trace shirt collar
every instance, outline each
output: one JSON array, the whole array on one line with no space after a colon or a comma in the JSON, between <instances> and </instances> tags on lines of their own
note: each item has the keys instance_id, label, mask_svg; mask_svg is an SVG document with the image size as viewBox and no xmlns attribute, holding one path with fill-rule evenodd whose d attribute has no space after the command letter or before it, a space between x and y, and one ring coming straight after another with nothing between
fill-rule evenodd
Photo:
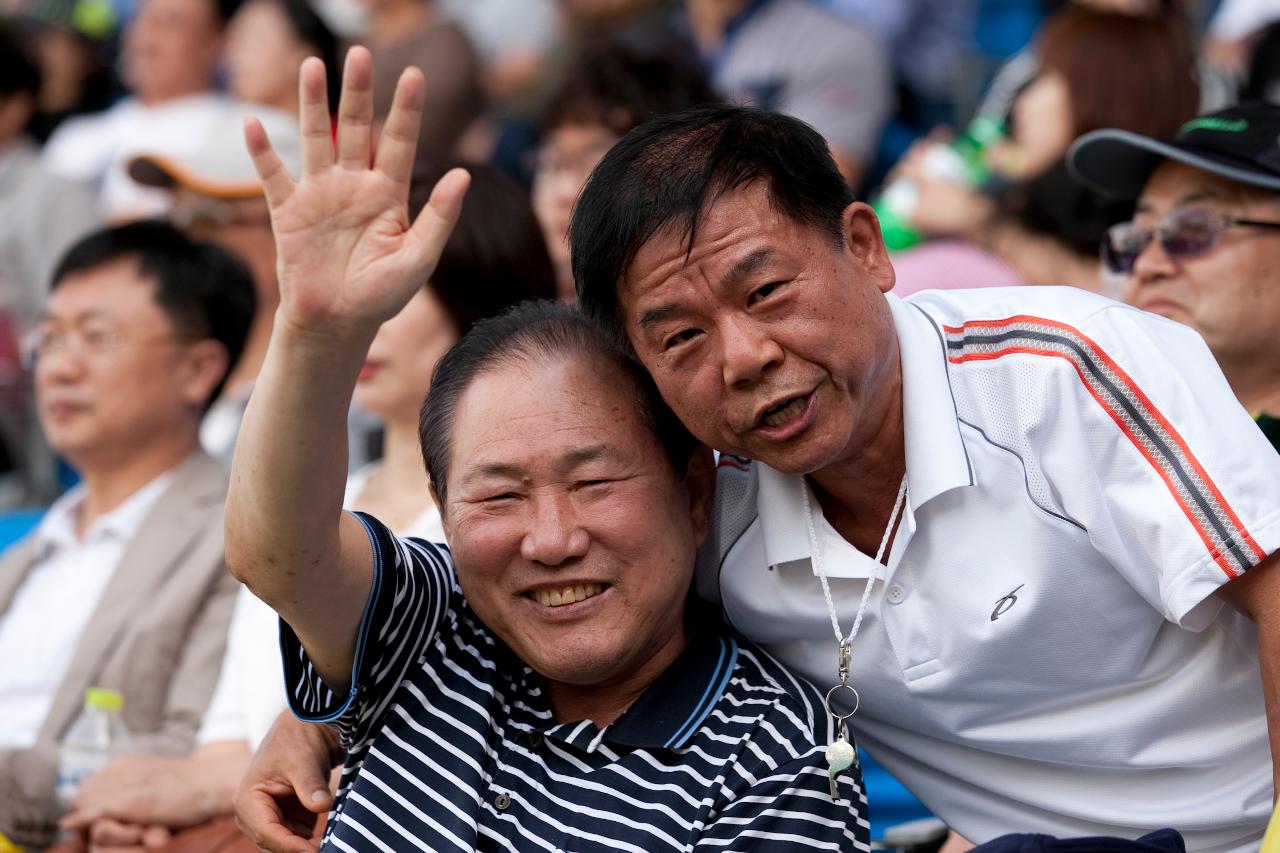
<instances>
[{"instance_id":1,"label":"shirt collar","mask_svg":"<svg viewBox=\"0 0 1280 853\"><path fill-rule=\"evenodd\" d=\"M35 534L35 553L43 558L58 550L78 547L100 538L109 538L121 543L131 540L160 496L176 478L176 470L171 469L157 477L136 491L117 507L95 520L82 539L75 534L86 493L85 485L79 484L56 501L43 518Z\"/></svg>"},{"instance_id":2,"label":"shirt collar","mask_svg":"<svg viewBox=\"0 0 1280 853\"><path fill-rule=\"evenodd\" d=\"M560 740L587 752L594 752L602 741L633 748L678 749L685 747L711 712L726 688L736 664L738 649L737 641L721 628L722 623L717 615L709 612L694 614L690 624L714 624L717 629L696 630L685 649L616 721L602 729L587 720L555 724L546 703L542 679L526 665L520 664L522 674L513 679L513 695L519 697L510 710L513 728L528 732L540 732L546 737ZM510 650L502 646L506 654L517 660Z\"/></svg>"},{"instance_id":3,"label":"shirt collar","mask_svg":"<svg viewBox=\"0 0 1280 853\"><path fill-rule=\"evenodd\" d=\"M929 317L920 309L889 293L887 299L898 340L902 367L905 446L908 485L908 507L912 516L923 504L949 490L974 484L973 475L961 435L949 380L941 335ZM766 559L770 567L812 557L801 493L807 487L802 476L783 474L757 461L759 491L757 504Z\"/></svg>"}]
</instances>

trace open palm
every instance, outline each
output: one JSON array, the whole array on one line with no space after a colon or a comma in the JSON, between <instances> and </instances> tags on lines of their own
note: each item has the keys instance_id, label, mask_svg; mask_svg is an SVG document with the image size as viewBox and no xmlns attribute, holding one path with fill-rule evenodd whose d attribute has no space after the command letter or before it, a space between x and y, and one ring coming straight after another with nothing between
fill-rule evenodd
<instances>
[{"instance_id":1,"label":"open palm","mask_svg":"<svg viewBox=\"0 0 1280 853\"><path fill-rule=\"evenodd\" d=\"M249 118L245 126L246 143L264 187L276 242L282 311L285 321L308 331L370 330L397 313L428 279L456 222L469 179L463 170L453 170L440 180L416 221L410 222L407 199L422 111L424 80L415 67L403 72L372 163L372 66L368 50L355 46L346 57L335 144L325 92L325 66L317 58L306 59L300 69L302 174L297 182L284 169L259 122Z\"/></svg>"}]
</instances>

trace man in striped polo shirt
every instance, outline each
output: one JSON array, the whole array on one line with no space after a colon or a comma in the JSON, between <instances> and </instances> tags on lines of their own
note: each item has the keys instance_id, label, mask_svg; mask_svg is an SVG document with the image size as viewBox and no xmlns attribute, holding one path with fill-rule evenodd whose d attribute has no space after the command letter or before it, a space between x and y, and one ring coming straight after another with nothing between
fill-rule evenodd
<instances>
[{"instance_id":1,"label":"man in striped polo shirt","mask_svg":"<svg viewBox=\"0 0 1280 853\"><path fill-rule=\"evenodd\" d=\"M239 437L227 510L227 565L286 621L283 643L292 708L306 720L337 723L349 754L324 846L336 850L868 850L867 825L856 767L831 778L822 757L834 731L817 692L688 605L696 546L706 536L714 479L711 457L666 410L647 376L602 329L570 308L540 304L478 325L437 365L422 425L423 450L452 551L418 540L398 540L372 517L342 514L346 409L369 342L381 322L397 313L427 278L462 204L467 177L458 170L444 177L412 227L405 206L424 83L415 68L403 75L370 169L370 60L356 47L347 57L336 147L330 146L322 64L310 59L302 68L303 177L297 183L282 169L259 124L249 123L247 138L271 207L280 261L281 305L268 354Z\"/></svg>"},{"instance_id":2,"label":"man in striped polo shirt","mask_svg":"<svg viewBox=\"0 0 1280 853\"><path fill-rule=\"evenodd\" d=\"M731 107L707 107L651 122L628 135L602 158L578 201L570 232L575 279L584 308L625 334L671 407L696 436L723 453L716 520L699 570L699 592L719 602L733 625L822 688L839 682L837 649L843 645L862 706L851 722L863 745L951 826L976 843L1010 831L1134 837L1164 825L1180 830L1192 851L1255 851L1272 808L1280 723L1280 461L1237 401L1202 340L1185 326L1073 288L1000 288L893 296L894 273L871 208L854 202L819 135L791 118Z\"/></svg>"}]
</instances>

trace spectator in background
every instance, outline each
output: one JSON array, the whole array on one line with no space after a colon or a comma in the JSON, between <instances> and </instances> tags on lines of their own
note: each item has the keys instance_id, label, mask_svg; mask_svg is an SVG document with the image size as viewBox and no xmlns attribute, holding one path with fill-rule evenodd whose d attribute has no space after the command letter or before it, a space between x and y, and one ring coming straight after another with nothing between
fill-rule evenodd
<instances>
[{"instance_id":1,"label":"spectator in background","mask_svg":"<svg viewBox=\"0 0 1280 853\"><path fill-rule=\"evenodd\" d=\"M105 110L120 96L120 86L112 67L116 30L115 14L107 0L18 0L15 10L22 40L41 71L41 88L37 104L37 113L30 126L31 136L43 145L62 122L75 115Z\"/></svg>"},{"instance_id":2,"label":"spectator in background","mask_svg":"<svg viewBox=\"0 0 1280 853\"><path fill-rule=\"evenodd\" d=\"M842 173L852 186L857 186L876 149L881 129L892 106L891 69L883 47L866 31L842 17L807 0L685 0L689 24L695 42L709 69L714 87L729 101L792 115L812 125L827 139Z\"/></svg>"},{"instance_id":3,"label":"spectator in background","mask_svg":"<svg viewBox=\"0 0 1280 853\"><path fill-rule=\"evenodd\" d=\"M43 153L47 168L70 178L91 182L98 191L100 209L112 219L158 215L168 209L168 195L136 185L125 172L125 163L144 150L178 156L197 147L230 119L230 101L214 92L214 76L222 51L224 29L239 0L140 0L137 13L124 31L122 56L124 80L132 95L102 113L67 120L51 137Z\"/></svg>"},{"instance_id":4,"label":"spectator in background","mask_svg":"<svg viewBox=\"0 0 1280 853\"><path fill-rule=\"evenodd\" d=\"M338 65L338 39L307 0L248 0L235 14L228 27L224 53L228 84L231 94L245 103L262 104L296 116L299 112L298 68L305 57L317 56L330 68ZM330 107L335 110L337 103L337 86L332 81L329 86ZM241 145L235 145L236 153L242 155Z\"/></svg>"},{"instance_id":5,"label":"spectator in background","mask_svg":"<svg viewBox=\"0 0 1280 853\"><path fill-rule=\"evenodd\" d=\"M489 100L499 102L520 94L530 86L539 74L547 53L553 47L559 24L556 0L437 0L441 10L467 33L480 59L483 85Z\"/></svg>"},{"instance_id":6,"label":"spectator in background","mask_svg":"<svg viewBox=\"0 0 1280 853\"><path fill-rule=\"evenodd\" d=\"M244 349L220 394L201 422L200 440L205 451L229 467L240 421L264 358L279 300L274 243L269 214L258 178L242 142L242 127L233 114L193 149L180 155L142 154L128 163L129 175L141 185L158 188L172 195L171 221L195 239L213 243L229 251L248 267L256 289L256 311ZM279 139L281 160L292 175L300 174L300 150L295 115L259 106L251 112ZM254 4L273 3L277 0L254 0Z\"/></svg>"},{"instance_id":7,"label":"spectator in background","mask_svg":"<svg viewBox=\"0 0 1280 853\"><path fill-rule=\"evenodd\" d=\"M571 211L583 184L599 159L624 134L649 118L717 100L702 70L680 48L674 40L642 46L620 38L600 37L585 43L570 66L560 89L551 98L541 117L542 135L533 182L533 201L555 269L557 295L566 302L575 299L567 238Z\"/></svg>"},{"instance_id":8,"label":"spectator in background","mask_svg":"<svg viewBox=\"0 0 1280 853\"><path fill-rule=\"evenodd\" d=\"M380 417L385 425L384 457L348 479L344 506L377 515L401 535L443 541L443 530L422 461L418 432L420 409L437 360L479 319L498 314L524 300L551 298L554 294L553 271L526 194L513 180L489 167L468 165L472 180L457 224L429 281L397 316L383 324L373 342L353 398L368 411ZM278 657L263 652L277 647L279 626L275 612L243 589L237 601L220 680L197 740L199 747L189 758L127 756L84 782L66 826L82 831L97 844L128 842L150 830L153 839L215 819L230 819L232 796L252 753L286 702ZM410 209L421 209L441 172L416 177L410 193Z\"/></svg>"},{"instance_id":9,"label":"spectator in background","mask_svg":"<svg viewBox=\"0 0 1280 853\"><path fill-rule=\"evenodd\" d=\"M41 167L38 148L27 132L36 110L41 84L38 68L22 50L12 29L0 28L0 487L0 505L34 505L50 498L53 463L38 437L29 400L28 378L21 365L16 341L33 326L55 263L68 246L98 224L90 191Z\"/></svg>"},{"instance_id":10,"label":"spectator in background","mask_svg":"<svg viewBox=\"0 0 1280 853\"><path fill-rule=\"evenodd\" d=\"M153 753L187 752L210 697L225 644L235 589L224 564L222 514L227 476L197 445L198 422L244 345L253 308L253 289L246 270L222 250L192 241L165 224L147 222L96 232L73 247L54 273L51 295L31 343L40 418L49 444L80 473L83 482L53 505L35 533L15 546L0 564L0 762L0 832L18 844L40 846L50 842L60 810L55 795L59 742L80 712L86 687L117 688L124 696L123 716L135 751Z\"/></svg>"},{"instance_id":11,"label":"spectator in background","mask_svg":"<svg viewBox=\"0 0 1280 853\"><path fill-rule=\"evenodd\" d=\"M435 0L360 0L370 13L368 29L362 41L374 56L374 119L380 123L389 115L396 80L406 67L415 66L423 71L426 82L417 162L426 169L454 159L454 150L462 134L479 115L483 107L479 64L475 51L463 30L436 8Z\"/></svg>"},{"instance_id":12,"label":"spectator in background","mask_svg":"<svg viewBox=\"0 0 1280 853\"><path fill-rule=\"evenodd\" d=\"M1193 47L1186 19L1172 12L1133 16L1072 5L1067 6L1046 22L1037 39L1038 73L1013 101L1007 144L994 148L988 161L1008 186L996 197L926 173L922 157L930 142L922 143L905 157L900 173L916 181L921 191L910 222L928 235L960 238L980 246L1008 264L1029 284L1071 284L1098 292L1104 289L1095 250L1107 227L1130 216L1131 205L1104 200L1069 179L1064 158L1068 145L1079 135L1102 127L1117 127L1157 137L1170 137L1181 123L1197 114L1198 95Z\"/></svg>"},{"instance_id":13,"label":"spectator in background","mask_svg":"<svg viewBox=\"0 0 1280 853\"><path fill-rule=\"evenodd\" d=\"M1077 176L1099 191L1138 200L1134 220L1113 226L1104 242L1103 257L1108 271L1125 278L1124 299L1135 306L1192 326L1204 337L1240 402L1252 412L1273 446L1280 450L1280 291L1276 281L1280 263L1280 106L1250 102L1189 122L1171 143L1112 129L1089 134L1073 146L1070 162Z\"/></svg>"}]
</instances>

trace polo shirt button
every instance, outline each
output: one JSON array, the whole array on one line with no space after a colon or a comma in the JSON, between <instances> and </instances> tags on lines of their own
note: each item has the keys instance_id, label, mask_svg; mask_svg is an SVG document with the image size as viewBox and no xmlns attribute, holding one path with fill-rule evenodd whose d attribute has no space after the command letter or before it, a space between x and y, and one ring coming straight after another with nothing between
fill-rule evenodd
<instances>
[{"instance_id":1,"label":"polo shirt button","mask_svg":"<svg viewBox=\"0 0 1280 853\"><path fill-rule=\"evenodd\" d=\"M495 807L499 810L505 810L509 808L511 804L511 799L507 794L503 793L498 795L495 800Z\"/></svg>"},{"instance_id":2,"label":"polo shirt button","mask_svg":"<svg viewBox=\"0 0 1280 853\"><path fill-rule=\"evenodd\" d=\"M893 584L886 590L886 598L890 604L898 604L905 600L907 596L907 592L901 585Z\"/></svg>"},{"instance_id":3,"label":"polo shirt button","mask_svg":"<svg viewBox=\"0 0 1280 853\"><path fill-rule=\"evenodd\" d=\"M539 732L534 731L529 734L528 739L529 746L534 749L539 749L543 743L543 735Z\"/></svg>"}]
</instances>

